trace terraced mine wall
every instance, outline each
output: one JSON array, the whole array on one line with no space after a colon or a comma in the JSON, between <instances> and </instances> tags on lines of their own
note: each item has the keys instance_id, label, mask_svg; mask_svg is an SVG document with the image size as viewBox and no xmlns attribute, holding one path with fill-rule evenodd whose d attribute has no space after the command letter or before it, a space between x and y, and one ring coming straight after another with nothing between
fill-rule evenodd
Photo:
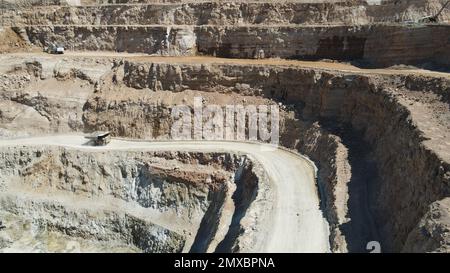
<instances>
[{"instance_id":1,"label":"terraced mine wall","mask_svg":"<svg viewBox=\"0 0 450 273\"><path fill-rule=\"evenodd\" d=\"M382 5L368 5L363 1L347 1L332 3L273 2L256 2L252 1L230 2L196 2L132 5L70 6L36 8L24 12L15 22L16 25L21 23L31 25L65 25L69 24L78 25L151 25L155 24L174 25L232 25L259 24L263 25L274 24L282 25L299 24L364 24L386 22L402 22L416 19L432 14L436 14L440 8L439 1L404 1L392 1ZM442 22L450 19L450 13L445 9L440 18Z\"/></svg>"},{"instance_id":2,"label":"terraced mine wall","mask_svg":"<svg viewBox=\"0 0 450 273\"><path fill-rule=\"evenodd\" d=\"M295 127L286 128L281 139L284 146L296 149L309 156L319 164L319 181L326 190L325 202L330 223L337 227L334 234L345 233L346 216L352 216L352 210L359 209L366 205L373 214L373 219L379 228L372 236L380 235L385 251L401 251L409 234L416 226L431 204L450 195L450 166L447 158L438 151L432 150L425 144L421 131L413 124L407 108L398 102L387 79L381 80L375 77L291 68L270 68L258 66L223 65L175 65L126 62L124 66L124 83L135 88L152 88L159 85L164 90L171 89L175 82L179 88L177 92L188 89L216 92L235 92L247 95L263 96L283 103L296 105L300 118ZM361 185L367 193L368 204L349 199L343 193ZM366 158L358 158L357 145L364 145L368 155ZM362 177L358 177L358 160L365 160ZM413 81L410 77L400 78L396 84L401 85ZM353 137L339 132L339 128L348 127ZM358 208L349 206L351 202L356 202ZM318 121L322 126L313 125L314 121ZM448 93L448 81L444 85ZM352 240L348 235L347 243ZM339 242L334 248L339 249ZM425 77L421 81L428 82ZM352 170L349 175L349 165ZM93 111L100 112L100 108Z\"/></svg>"},{"instance_id":3,"label":"terraced mine wall","mask_svg":"<svg viewBox=\"0 0 450 273\"><path fill-rule=\"evenodd\" d=\"M368 4L364 1L339 1L331 3L321 3L245 1L240 3L224 2L140 1L98 2L94 5L72 6L65 5L25 8L17 12L11 9L2 15L2 25L12 26L25 40L42 47L54 43L65 44L68 50L98 50L178 56L206 55L235 58L288 58L313 60L320 59L329 59L354 62L359 65L373 67L385 67L399 64L425 66L429 68L447 68L449 64L449 29L448 25L415 23L418 19L438 12L442 5L441 1L383 1L380 5ZM444 23L450 19L450 12L445 8L438 21Z\"/></svg>"},{"instance_id":4,"label":"terraced mine wall","mask_svg":"<svg viewBox=\"0 0 450 273\"><path fill-rule=\"evenodd\" d=\"M47 236L47 232L60 235L48 238L49 247L64 247L57 238L71 236L72 242L89 244L91 251L123 251L156 252L207 251L209 246L213 250L220 243L222 252L245 250L250 246L243 244L241 240L252 240L252 235L243 233L248 229L255 228L252 224L265 218L263 213L253 211L261 209L261 203L251 204L255 200L265 197L259 190L264 191L267 185L262 179L267 179L263 170L248 159L244 161L241 155L213 153L172 153L132 152L98 152L73 150L69 148L31 147L24 149L17 147L0 148L1 166L0 187L2 191L0 198L2 219L8 219L9 224L25 222L34 232L24 230L25 237L35 241L34 236ZM14 249L20 245L10 238L16 235L3 232L0 238L1 247ZM219 221L226 227L231 226L218 236ZM256 221L252 215L245 216L247 209L261 217ZM239 219L232 221L233 215L242 215ZM239 189L232 201L235 188ZM51 251L56 249L38 249L42 251ZM229 202L237 204L230 208ZM109 248L101 245L109 243Z\"/></svg>"},{"instance_id":5,"label":"terraced mine wall","mask_svg":"<svg viewBox=\"0 0 450 273\"><path fill-rule=\"evenodd\" d=\"M66 44L71 50L96 50L178 56L208 55L231 58L281 58L314 60L321 59L329 59L359 62L362 66L383 67L398 64L423 65L442 67L450 65L450 40L441 38L450 36L450 28L445 25L402 26L398 25L364 25L366 26L300 27L259 27L255 26L239 27L194 26L178 27L154 26L111 26L107 27L93 26L34 26L26 27L27 36L32 43L41 46L45 46L52 42ZM380 43L381 38L384 42Z\"/></svg>"},{"instance_id":6,"label":"terraced mine wall","mask_svg":"<svg viewBox=\"0 0 450 273\"><path fill-rule=\"evenodd\" d=\"M97 67L90 71L86 61L71 67L67 60L47 60L29 61L6 71L0 83L2 110L0 114L2 137L42 133L52 133L109 130L116 136L139 138L168 138L173 121L170 113L174 102L165 103L164 96L181 101L197 92L212 100L220 93L243 102L258 98L282 104L281 144L308 156L318 164L318 181L321 191L321 204L331 227L331 245L333 251L364 251L367 241L380 240L384 251L449 251L448 227L450 172L447 138L444 134L425 132L401 95L422 91L435 94L438 101L447 105L450 95L448 79L408 75L383 76L373 74L333 72L319 69L264 65L248 65L208 63L200 64L182 62L183 57L171 64L148 61L122 61L114 58L98 60ZM328 59L349 61L362 66L385 67L399 64L449 68L449 27L444 24L406 24L403 20L414 19L440 8L436 1L413 1L392 1L386 4L347 9L347 4L315 4L285 3L263 4L250 3L230 4L201 3L153 5L57 7L45 12L41 9L26 13L13 28L24 39L42 47L51 42L64 43L69 50L115 51L166 56L191 56L204 55L234 58L249 58ZM215 223L223 221L217 215L229 192L220 189L200 211L197 223L199 237L167 232L163 227L147 225L157 233L166 232L173 240L157 246L134 245L137 249L148 251L188 249L192 251L243 251L247 249L241 232L245 221L235 222L223 239L215 236L221 232ZM244 192L250 193L239 199L243 208L257 204L250 201L254 193L256 174L246 174L253 180ZM20 179L33 172L15 165L21 172L13 174ZM5 201L14 213L33 209L17 208L14 202ZM138 231L126 229L121 238L128 238ZM111 1L111 3L145 3L149 1ZM126 217L117 217L119 222L137 222ZM89 182L91 178L83 174L79 180ZM111 226L99 220L95 225ZM143 204L152 204L148 199L142 198ZM440 19L448 18L448 12L444 12ZM140 227L149 224L138 220ZM49 180L53 186L60 180ZM94 169L95 176L103 169ZM312 13L303 12L307 7Z\"/></svg>"},{"instance_id":7,"label":"terraced mine wall","mask_svg":"<svg viewBox=\"0 0 450 273\"><path fill-rule=\"evenodd\" d=\"M365 244L371 240L381 240L384 251L446 251L446 234L429 229L436 228L445 229L445 220L433 212L441 211L444 218L449 194L450 160L445 148L439 148L432 143L445 143L445 136L425 133L410 112L409 103L402 102L400 92L411 93L418 90L434 94L444 103L448 104L450 91L449 79L414 75L365 75L290 66L227 64L214 63L192 64L99 59L61 60L52 64L50 57L4 69L1 103L8 106L1 111L2 135L14 135L16 118L13 109L19 109L24 119L33 117L33 124L24 128L20 127L20 134L46 132L51 129L53 133L80 131L109 130L117 136L145 139L152 138L169 138L172 123L171 108L176 101L187 103L196 90L207 99L218 99L219 95L234 97L241 103L258 98L281 104L281 144L309 156L318 166L318 182L322 190L321 201L331 229L332 251L365 251ZM61 108L67 98L63 93L60 98L48 88L50 82L61 89L75 89L77 97L72 93L71 103ZM39 114L49 121L48 128L35 128ZM66 118L65 112L77 113L77 119ZM198 244L197 250L205 250L205 244ZM164 101L163 96L170 98L169 102ZM232 249L244 250L244 246ZM429 233L417 232L424 229Z\"/></svg>"}]
</instances>

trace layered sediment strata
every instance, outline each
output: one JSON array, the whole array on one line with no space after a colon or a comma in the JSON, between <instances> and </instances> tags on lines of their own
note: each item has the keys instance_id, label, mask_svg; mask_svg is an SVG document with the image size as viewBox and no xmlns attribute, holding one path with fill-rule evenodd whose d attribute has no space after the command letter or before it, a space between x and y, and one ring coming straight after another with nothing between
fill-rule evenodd
<instances>
[{"instance_id":1,"label":"layered sediment strata","mask_svg":"<svg viewBox=\"0 0 450 273\"><path fill-rule=\"evenodd\" d=\"M119 3L104 3L100 5L67 6L33 7L33 9L25 10L22 15L11 23L15 24L42 25L74 24L99 25L145 25L156 24L179 25L227 25L250 24L331 24L363 24L387 22L398 22L413 21L426 16L437 14L445 2L436 0L428 1L418 0L386 1L377 5L371 5L364 1L353 1L318 2L308 1L283 1L279 2L269 1L223 1L219 2L211 1L173 1L169 2L147 1L138 2L123 1ZM444 22L450 19L448 9L443 11L438 19Z\"/></svg>"},{"instance_id":2,"label":"layered sediment strata","mask_svg":"<svg viewBox=\"0 0 450 273\"><path fill-rule=\"evenodd\" d=\"M240 59L247 58L328 59L351 62L360 66L379 67L410 65L432 68L447 68L450 63L448 13L445 9L439 18L440 24L417 23L421 17L434 14L440 9L442 1L384 1L379 5L370 5L362 1L339 1L332 3L310 3L292 2L266 3L261 1L188 3L177 1L111 0L102 5L72 7L64 6L24 9L22 15L8 9L2 16L2 22L14 27L3 29L0 35L11 42L1 44L1 51L11 51L11 47L47 46L53 43L62 43L71 51L108 51L114 57L93 59L41 57L23 60L19 57L5 58L0 67L0 136L4 138L42 134L110 130L115 136L144 139L168 139L173 122L171 111L175 104L189 104L192 96L203 96L206 102L218 104L281 104L281 145L309 156L318 166L317 175L322 208L330 225L332 251L364 251L367 241L380 240L384 251L448 251L448 204L450 177L449 110L449 78L430 71L427 77L417 70L403 71L335 70L338 66L304 67L286 61L262 60L258 63ZM57 242L56 250L69 248L58 243L73 236L81 249L92 241L97 250L109 245L132 251L162 252L249 251L254 243L251 230L259 217L257 213L245 213L259 205L253 199L265 176L255 162L240 164L237 156L221 155L225 160L195 155L127 154L131 160L118 153L89 153L55 149L31 150L17 148L1 151L5 161L1 179L3 216L19 226L23 223L33 228L21 230L27 237L14 246L16 235L10 229L0 243L5 248L25 248L33 230ZM149 209L191 216L185 223L194 229L190 232L129 212ZM162 56L181 56L167 61L135 58L118 60L113 52L141 53ZM124 206L95 209L96 198L103 202L112 199ZM182 57L200 55L234 58L233 62L210 58L186 59ZM81 202L80 207L68 206L67 195ZM71 215L70 222L63 222L61 215ZM245 168L238 181L231 178ZM47 189L56 194L51 198L45 195ZM224 212L224 208L234 203L233 210ZM212 166L205 166L207 160L215 162ZM97 237L91 230L101 230ZM186 157L196 159L185 163Z\"/></svg>"},{"instance_id":3,"label":"layered sediment strata","mask_svg":"<svg viewBox=\"0 0 450 273\"><path fill-rule=\"evenodd\" d=\"M169 26L156 25L152 26L30 26L25 28L29 39L34 45L47 46L49 42L65 44L72 50L86 50L113 51L133 53L144 53L154 55L182 56L205 55L232 58L280 58L313 60L328 59L358 62L362 66L385 67L398 64L411 65L426 65L430 67L443 67L449 64L449 41L441 38L449 35L450 28L446 25L428 25L414 26L392 25L338 26L236 26ZM380 39L386 41L380 45Z\"/></svg>"},{"instance_id":4,"label":"layered sediment strata","mask_svg":"<svg viewBox=\"0 0 450 273\"><path fill-rule=\"evenodd\" d=\"M43 146L45 147L10 147L1 149L2 167L0 201L2 205L1 217L7 225L0 235L2 251L26 250L31 251L115 251L150 252L213 251L220 244L223 251L252 249L245 240L251 242L253 234L245 234L247 229L255 229L253 225L264 218L260 200L257 205L251 205L252 201L264 198L263 190L267 187L263 170L259 169L249 160L242 160L243 155L214 153L150 152L84 151ZM232 222L232 215L241 213L244 217ZM257 214L260 218L256 222L251 214ZM240 189L237 197L232 198L236 189ZM14 227L24 224L19 230ZM248 209L250 215L244 215ZM230 202L236 205L230 207Z\"/></svg>"},{"instance_id":5,"label":"layered sediment strata","mask_svg":"<svg viewBox=\"0 0 450 273\"><path fill-rule=\"evenodd\" d=\"M368 236L377 237L378 231L383 239L386 250L400 251L406 239L407 235L416 224L427 209L427 205L446 196L448 189L447 177L449 170L447 148L436 146L432 143L445 141L445 135L440 136L427 134L427 138L436 140L424 142L423 129L426 133L426 124L411 122L411 104L402 101L398 86L411 87L411 79L429 84L438 81L440 86L448 86L448 80L427 79L426 77L400 77L394 80L394 88L389 82L389 76L384 79L377 77L335 73L289 68L271 68L256 66L219 65L206 66L176 65L181 68L169 68L175 65L153 64L147 69L141 69L145 64L130 63L126 67L124 82L138 88L153 86L152 80L159 81L158 86L167 87L174 83L172 71L181 71L182 78L178 79L179 85L187 89L214 90L214 92L241 92L245 94L259 95L288 104L296 104L301 117L307 121L319 120L323 127L344 138L343 145L348 147L334 157L325 156L320 153L331 145L333 151L339 147L339 138L316 139L319 143L311 143L314 139L308 138L306 126L301 129L295 137L297 144L281 142L286 146L297 149L326 166L323 170L329 171L321 177L327 177L324 186L328 188L332 219L343 224L346 220L346 195L348 191L334 185L343 183L343 187L359 187L368 194L360 201L349 200L355 203L355 211L366 207L375 214L373 224L380 227L379 231L372 230ZM349 170L349 161L355 164L359 159L367 163L358 167L368 171L355 179L356 169ZM358 153L357 146L364 143L371 148L365 149L370 157L360 158L365 153ZM236 82L247 87L244 91L235 87ZM341 175L343 180L336 180L336 175ZM313 130L313 135L320 136L319 132ZM448 90L435 91L446 94ZM292 133L288 137L280 139L292 139ZM398 199L399 195L408 197ZM397 209L404 213L395 213ZM350 149L346 157L346 149ZM141 73L137 73L138 66ZM354 133L342 133L346 131ZM342 201L336 202L336 198Z\"/></svg>"},{"instance_id":6,"label":"layered sediment strata","mask_svg":"<svg viewBox=\"0 0 450 273\"><path fill-rule=\"evenodd\" d=\"M169 138L172 121L170 114L172 106L179 103L190 104L189 99L196 95L203 96L207 102L218 104L237 103L252 104L282 103L280 144L309 156L318 166L318 182L322 192L321 199L323 208L331 227L331 242L333 251L364 251L366 242L375 239L381 240L384 251L412 251L421 248L409 239L428 212L430 204L448 197L449 157L445 139L449 131L445 126L448 115L445 105L448 101L448 79L411 74L385 75L337 72L291 66L278 66L210 63L206 64L170 63L127 60L112 62L111 69L105 69L97 84L91 84L91 92L82 107L82 126L68 130L111 130L116 136L141 138L158 137ZM446 238L445 233L429 233L434 238ZM439 251L443 248L436 247L428 251ZM42 80L29 76L38 82ZM14 121L4 121L5 125ZM153 128L149 135L148 128Z\"/></svg>"}]
</instances>

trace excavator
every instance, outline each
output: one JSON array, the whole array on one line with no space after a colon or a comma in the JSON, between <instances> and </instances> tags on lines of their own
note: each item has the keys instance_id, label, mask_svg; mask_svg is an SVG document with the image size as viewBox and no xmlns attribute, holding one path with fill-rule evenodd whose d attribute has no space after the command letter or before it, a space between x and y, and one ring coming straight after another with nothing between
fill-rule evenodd
<instances>
[{"instance_id":1,"label":"excavator","mask_svg":"<svg viewBox=\"0 0 450 273\"><path fill-rule=\"evenodd\" d=\"M438 22L438 18L439 16L444 10L450 2L450 0L444 4L437 14L420 18L417 22L420 23L436 23Z\"/></svg>"}]
</instances>

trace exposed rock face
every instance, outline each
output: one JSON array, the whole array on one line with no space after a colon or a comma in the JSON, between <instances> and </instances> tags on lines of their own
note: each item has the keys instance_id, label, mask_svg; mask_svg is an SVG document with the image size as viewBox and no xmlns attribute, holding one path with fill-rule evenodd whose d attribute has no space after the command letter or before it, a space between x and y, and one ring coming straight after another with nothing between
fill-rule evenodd
<instances>
[{"instance_id":1,"label":"exposed rock face","mask_svg":"<svg viewBox=\"0 0 450 273\"><path fill-rule=\"evenodd\" d=\"M41 134L109 130L116 136L144 139L168 139L173 122L171 111L175 104L190 104L193 96L202 95L206 102L219 104L281 104L281 145L309 156L318 166L317 175L322 207L331 228L330 244L334 252L364 252L367 241L380 240L384 251L395 252L449 251L450 142L449 121L450 82L448 77L428 76L389 71L336 72L332 69L303 68L288 62L245 62L242 58L282 58L311 60L326 59L350 61L360 66L379 67L406 65L448 69L450 62L450 28L445 24L404 23L438 12L442 1L382 1L381 5L370 5L363 1L320 3L245 1L241 3L185 3L175 0L104 0L110 4L135 3L139 5L116 5L69 7L52 0L57 6L25 10L19 15L12 8L1 15L2 22L16 27L1 29L0 36L9 40L0 44L1 51L12 51L11 47L46 46L52 43L64 43L69 50L112 51L168 56L193 56L202 55L236 58L235 63L221 61L187 62L182 57L173 62L136 57L123 60L104 58L0 57L0 138ZM0 201L2 205L0 216L13 223L0 238L0 249L29 249L35 251L70 250L67 239L76 237L76 246L83 250L103 250L109 246L130 251L163 252L248 251L255 241L250 230L255 229L265 205L260 202L268 192L264 182L269 179L257 164L238 155L220 154L186 154L102 153L76 152L64 149L30 149L13 148L0 150ZM57 245L36 249L26 243L38 236L53 239ZM168 225L175 215L184 217L182 226ZM449 21L449 13L446 9L439 17L440 22ZM160 222L144 217L145 212L157 215ZM80 202L71 206L68 195ZM20 241L16 229L27 236ZM96 199L107 205L98 209ZM121 205L108 206L110 199Z\"/></svg>"},{"instance_id":2,"label":"exposed rock face","mask_svg":"<svg viewBox=\"0 0 450 273\"><path fill-rule=\"evenodd\" d=\"M201 54L235 58L275 57L301 59L329 59L349 61L358 61L360 65L382 67L399 64L408 65L425 65L431 67L446 67L450 64L449 41L441 38L449 36L449 27L443 24L404 23L409 21L416 22L421 18L436 14L444 4L437 0L421 1L403 1L385 1L379 5L368 4L364 1L340 1L331 3L321 2L317 3L291 2L270 3L262 2L213 2L185 3L178 1L172 4L142 1L139 5L127 5L128 0L112 5L71 6L67 5L25 9L16 15L13 11L4 13L5 25L14 26L17 32L26 32L25 39L38 46L43 47L53 43L65 44L70 50L101 50L176 56L189 56ZM447 22L450 17L448 9L444 9L439 18L439 22Z\"/></svg>"},{"instance_id":3,"label":"exposed rock face","mask_svg":"<svg viewBox=\"0 0 450 273\"><path fill-rule=\"evenodd\" d=\"M123 27L77 27L66 26L62 27L33 27L27 28L31 42L43 46L48 45L49 41L53 41L57 43L66 44L72 49L77 50L93 50L114 51L136 53L146 53L151 54L176 56L180 55L185 56L194 55L196 52L196 34L192 31L192 27L175 28L162 26L158 27L135 27L131 26Z\"/></svg>"},{"instance_id":4,"label":"exposed rock face","mask_svg":"<svg viewBox=\"0 0 450 273\"><path fill-rule=\"evenodd\" d=\"M448 149L437 145L444 145L445 134L440 136L429 133L425 123L415 113L413 108L417 103L413 96L415 90L427 90L441 101L448 102L448 80L418 76L373 76L321 71L303 68L250 65L208 64L172 64L129 61L123 62L116 61L113 70L104 69L105 73L99 80L102 84L90 85L91 92L82 107L82 126L69 130L111 130L117 136L141 138L169 138L172 121L170 113L174 104L183 103L190 104L192 96L201 95L208 101L225 104L225 96L232 103L250 103L265 104L274 101L289 105L292 110L282 109L280 141L283 146L296 149L314 160L319 166L318 179L322 192L322 203L332 230L331 242L333 251L364 251L366 241L380 239L384 251L399 251L403 249L409 233L414 230L423 216L428 210L428 205L448 195ZM34 70L30 69L30 81L34 81ZM50 113L57 108L49 104ZM251 96L263 96L261 101ZM415 104L406 99L411 97ZM50 120L60 119L51 116Z\"/></svg>"},{"instance_id":5,"label":"exposed rock face","mask_svg":"<svg viewBox=\"0 0 450 273\"><path fill-rule=\"evenodd\" d=\"M303 117L323 120L326 128L327 120L332 120L335 124L330 129L335 132L336 122L342 126L350 125L356 132L361 132L361 136L372 148L369 153L376 159L372 164L370 160L362 168L368 170L372 169L370 165L375 164L374 172L368 171L367 175L374 176L370 179L361 177L358 179L351 175L345 154L345 147L340 147L339 138L320 137L320 131L312 130L310 136L306 128L296 123L301 128L296 136L297 144L282 143L288 147L295 147L325 166L318 174L325 178L324 184L329 200L331 223L343 224L348 221L346 217L347 201L346 192L339 189L347 187L347 183L359 183L363 190L370 192L366 198L370 201L368 211L372 211L386 250L400 250L409 232L416 224L429 203L439 199L449 191L444 174L450 170L448 163L443 163L436 154L429 153L423 145L420 133L415 126L411 124L407 108L395 101L396 93L387 85L381 84L379 79L372 77L349 75L338 75L318 71L314 72L289 68L271 68L240 66L221 65L207 66L175 65L179 68L164 64L152 64L150 68L145 68L145 64L135 64L130 62L125 64L124 82L138 88L151 88L155 80L164 90L176 82L185 89L209 90L212 81L214 92L241 92L234 87L232 79L249 85L245 92L258 94L287 103L302 105L300 109ZM286 133L289 137L281 137L282 141L291 137L292 127L286 126ZM362 203L352 200L358 206L365 207L367 200L363 198ZM377 237L377 231L372 230L367 239ZM336 150L342 150L334 157L328 156ZM404 212L395 214L393 206ZM139 67L139 71L148 71L141 74L133 72ZM352 246L362 251L364 245ZM177 80L172 79L173 75L181 75ZM169 71L182 71L178 74L174 74ZM402 179L408 173L409 180ZM398 199L399 195L408 197ZM314 134L319 140L313 139Z\"/></svg>"},{"instance_id":6,"label":"exposed rock face","mask_svg":"<svg viewBox=\"0 0 450 273\"><path fill-rule=\"evenodd\" d=\"M258 211L260 205L250 205L250 201L264 198L264 193L258 194L266 187L260 178L266 179L261 169L254 170L251 161L244 163L239 155L187 153L103 152L81 152L69 149L44 147L24 149L13 147L1 149L0 202L2 206L1 217L7 225L0 235L3 251L13 251L17 249L28 249L34 251L71 251L81 251L87 243L93 251L110 251L104 247L109 244L119 251L169 252L196 251L202 245L201 251L206 251L213 240L224 243L223 251L230 251L237 248L243 250L252 246L240 240L247 240L248 234L241 238L247 229L254 228L253 213L263 218L264 213ZM235 214L243 215L251 208L252 212L248 216L242 217L232 224L230 229L216 238L219 223L215 220ZM236 210L226 211L222 208L234 192L234 183L245 190L241 192L241 199L235 199ZM25 229L15 230L13 225L25 222L38 233ZM40 240L37 236L48 238L50 243L34 248L33 242ZM64 238L69 236L77 247L71 250ZM239 169L239 175L235 177L234 172Z\"/></svg>"},{"instance_id":7,"label":"exposed rock face","mask_svg":"<svg viewBox=\"0 0 450 273\"><path fill-rule=\"evenodd\" d=\"M442 1L434 0L429 1L419 0L386 1L380 5L369 5L364 1L354 0L350 1L337 1L333 3L308 1L304 2L300 1L274 2L268 1L210 2L206 1L181 3L184 1L175 1L171 4L158 4L158 1L142 1L146 5L111 5L71 7L67 6L44 8L35 7L27 11L13 23L20 23L46 25L80 24L87 25L152 25L156 24L173 25L214 25L259 24L263 25L274 24L282 25L293 24L361 24L387 22L399 22L413 20L435 14L440 10ZM448 10L444 10L440 17L441 21L448 21L450 17ZM132 1L121 1L127 3Z\"/></svg>"},{"instance_id":8,"label":"exposed rock face","mask_svg":"<svg viewBox=\"0 0 450 273\"><path fill-rule=\"evenodd\" d=\"M0 118L4 125L0 131L1 136L10 136L11 131L23 132L16 136L24 136L32 134L53 133L74 130L82 130L82 117L83 107L86 101L95 89L95 83L99 81L102 74L110 70L111 63L106 60L100 61L82 61L77 64L60 61L43 62L31 60L25 62L12 58L4 62L3 72L0 84L2 110L0 110Z\"/></svg>"},{"instance_id":9,"label":"exposed rock face","mask_svg":"<svg viewBox=\"0 0 450 273\"><path fill-rule=\"evenodd\" d=\"M445 199L437 201L431 204L428 211L420 221L419 225L410 233L403 249L404 252L416 252L420 253L427 252L444 252L448 253L450 250L450 242L449 238L450 228L450 202L449 198L445 198Z\"/></svg>"},{"instance_id":10,"label":"exposed rock face","mask_svg":"<svg viewBox=\"0 0 450 273\"><path fill-rule=\"evenodd\" d=\"M394 25L334 26L325 27L311 26L277 26L259 27L251 26L239 27L231 26L227 27L215 26L160 26L30 26L25 28L31 42L40 46L46 46L50 41L69 45L71 49L80 50L96 50L154 54L159 55L188 56L196 53L231 58L255 58L258 52L263 50L265 58L272 57L302 59L330 59L350 61L359 61L365 65L383 67L398 64L420 65L425 63L436 66L449 66L449 41L441 38L449 35L450 28L444 25L416 26L407 27ZM379 45L380 38L388 42Z\"/></svg>"},{"instance_id":11,"label":"exposed rock face","mask_svg":"<svg viewBox=\"0 0 450 273\"><path fill-rule=\"evenodd\" d=\"M89 209L73 209L51 201L44 202L25 200L15 197L4 197L1 201L3 210L1 216L7 222L8 226L0 236L0 240L3 244L0 249L1 252L19 251L40 252L134 252L169 253L182 251L185 241L185 237L147 221L134 217L128 214L111 210L100 211ZM47 243L42 245L41 240Z\"/></svg>"}]
</instances>

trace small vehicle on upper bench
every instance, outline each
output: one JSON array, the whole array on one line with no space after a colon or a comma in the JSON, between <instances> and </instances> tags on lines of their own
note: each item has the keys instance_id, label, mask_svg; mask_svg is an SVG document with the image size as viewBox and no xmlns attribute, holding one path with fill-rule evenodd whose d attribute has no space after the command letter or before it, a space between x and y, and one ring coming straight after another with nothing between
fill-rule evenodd
<instances>
[{"instance_id":1,"label":"small vehicle on upper bench","mask_svg":"<svg viewBox=\"0 0 450 273\"><path fill-rule=\"evenodd\" d=\"M65 49L64 46L55 44L50 44L49 46L44 48L44 52L46 52L50 54L64 54Z\"/></svg>"}]
</instances>

